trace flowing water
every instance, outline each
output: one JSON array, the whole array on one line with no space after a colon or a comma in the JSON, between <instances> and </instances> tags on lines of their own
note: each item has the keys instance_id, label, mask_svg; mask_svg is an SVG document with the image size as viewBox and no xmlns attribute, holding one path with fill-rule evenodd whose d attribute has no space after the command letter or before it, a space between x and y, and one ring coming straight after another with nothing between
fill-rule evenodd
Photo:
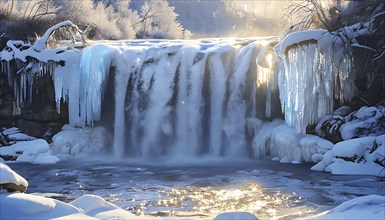
<instances>
[{"instance_id":1,"label":"flowing water","mask_svg":"<svg viewBox=\"0 0 385 220\"><path fill-rule=\"evenodd\" d=\"M253 213L261 219L292 219L297 217L305 218L336 206L343 202L361 195L374 194L385 195L384 182L378 181L375 177L359 176L335 176L325 173L311 171L308 164L295 165L291 164L283 164L268 160L247 160L237 161L225 159L198 158L191 162L169 161L154 161L150 163L141 161L110 161L102 157L99 161L69 160L53 165L10 164L11 168L26 178L30 184L27 192L46 196L69 202L84 194L93 194L101 196L107 200L137 215L151 215L164 218L188 218L195 219L200 218L209 219L214 217L219 213L227 211L247 211Z\"/></svg>"}]
</instances>

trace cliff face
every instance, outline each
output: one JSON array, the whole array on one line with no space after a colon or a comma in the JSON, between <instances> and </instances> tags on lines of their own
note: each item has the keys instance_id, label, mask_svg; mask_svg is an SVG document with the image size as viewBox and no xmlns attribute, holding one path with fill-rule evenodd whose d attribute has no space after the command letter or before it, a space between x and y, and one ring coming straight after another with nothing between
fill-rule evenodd
<instances>
[{"instance_id":1,"label":"cliff face","mask_svg":"<svg viewBox=\"0 0 385 220\"><path fill-rule=\"evenodd\" d=\"M59 131L63 124L67 123L68 119L68 112L64 103L59 114L56 110L56 104L54 98L54 88L52 80L48 75L34 79L32 91L32 102L25 102L20 107L20 114L15 114L15 98L13 90L9 84L6 76L0 74L0 127L19 127L23 132L36 137L46 136L49 140L50 133L54 134Z\"/></svg>"}]
</instances>

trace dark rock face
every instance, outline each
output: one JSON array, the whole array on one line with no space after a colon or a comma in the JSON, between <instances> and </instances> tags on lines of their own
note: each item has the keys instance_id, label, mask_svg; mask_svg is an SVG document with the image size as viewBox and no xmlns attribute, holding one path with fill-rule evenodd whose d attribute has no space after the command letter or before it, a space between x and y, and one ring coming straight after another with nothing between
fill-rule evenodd
<instances>
[{"instance_id":1,"label":"dark rock face","mask_svg":"<svg viewBox=\"0 0 385 220\"><path fill-rule=\"evenodd\" d=\"M5 184L0 184L0 189L4 189L8 191L9 192L13 192L17 191L24 192L26 191L27 187L23 185L17 185L13 183L3 183Z\"/></svg>"},{"instance_id":2,"label":"dark rock face","mask_svg":"<svg viewBox=\"0 0 385 220\"><path fill-rule=\"evenodd\" d=\"M325 117L324 117L317 125L315 130L317 135L330 141L333 143L336 143L342 140L340 131L339 130L341 126L345 121L344 118L338 115L330 115Z\"/></svg>"},{"instance_id":3,"label":"dark rock face","mask_svg":"<svg viewBox=\"0 0 385 220\"><path fill-rule=\"evenodd\" d=\"M15 115L15 100L13 90L8 82L7 74L3 73L0 73L0 127L19 127L22 132L32 136L39 137L44 136L48 142L56 132L60 131L61 127L68 122L68 109L65 103L61 104L60 115L56 110L56 103L54 99L55 95L53 82L51 76L48 74L37 78L34 82L32 98L31 102L25 101L21 107L21 115Z\"/></svg>"}]
</instances>

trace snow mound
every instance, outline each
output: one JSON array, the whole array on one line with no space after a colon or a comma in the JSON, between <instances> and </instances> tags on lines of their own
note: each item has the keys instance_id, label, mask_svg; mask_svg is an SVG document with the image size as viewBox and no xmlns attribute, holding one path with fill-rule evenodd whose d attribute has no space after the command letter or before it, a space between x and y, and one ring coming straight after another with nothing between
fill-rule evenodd
<instances>
[{"instance_id":1,"label":"snow mound","mask_svg":"<svg viewBox=\"0 0 385 220\"><path fill-rule=\"evenodd\" d=\"M158 219L158 218L147 216L137 216L114 205L106 201L102 198L94 195L85 195L68 204L57 200L36 195L20 193L4 194L0 194L0 219Z\"/></svg>"},{"instance_id":2,"label":"snow mound","mask_svg":"<svg viewBox=\"0 0 385 220\"><path fill-rule=\"evenodd\" d=\"M25 190L28 186L28 182L22 177L5 164L1 162L0 163L0 185L7 184L14 184L17 186L24 186L25 188Z\"/></svg>"},{"instance_id":3,"label":"snow mound","mask_svg":"<svg viewBox=\"0 0 385 220\"><path fill-rule=\"evenodd\" d=\"M384 219L385 213L385 196L375 195L369 195L367 196L359 197L345 202L338 206L314 218L315 219L368 219L366 220L373 219Z\"/></svg>"},{"instance_id":4,"label":"snow mound","mask_svg":"<svg viewBox=\"0 0 385 220\"><path fill-rule=\"evenodd\" d=\"M119 209L119 207L111 203L107 202L101 197L94 195L90 195L86 194L71 202L70 204L82 209L83 210L89 215L94 215L101 212L108 211L116 209Z\"/></svg>"},{"instance_id":5,"label":"snow mound","mask_svg":"<svg viewBox=\"0 0 385 220\"><path fill-rule=\"evenodd\" d=\"M57 200L46 198L39 196L21 193L14 193L10 194L0 194L0 219L27 219L25 218L33 219L50 219L72 214L81 213L81 210L73 206Z\"/></svg>"}]
</instances>

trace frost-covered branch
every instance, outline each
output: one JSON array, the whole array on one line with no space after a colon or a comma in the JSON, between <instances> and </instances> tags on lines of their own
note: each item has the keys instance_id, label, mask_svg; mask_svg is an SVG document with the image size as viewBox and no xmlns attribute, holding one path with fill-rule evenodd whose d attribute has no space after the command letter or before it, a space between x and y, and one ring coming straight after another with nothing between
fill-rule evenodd
<instances>
[{"instance_id":1,"label":"frost-covered branch","mask_svg":"<svg viewBox=\"0 0 385 220\"><path fill-rule=\"evenodd\" d=\"M69 45L66 47L47 50L46 49L49 38L54 34L54 32L62 28L69 27L73 28L81 35L82 41L82 46L85 46L86 41L82 35L84 33L75 25L69 21L64 21L48 29L44 35L36 40L34 44L26 43L22 41L17 41L11 40L7 42L7 48L0 52L0 60L11 61L9 60L18 59L26 63L28 57L34 58L42 62L48 62L49 60L56 61L62 61L64 56L61 52L66 51L71 47L79 46L74 43L73 41L73 45Z\"/></svg>"},{"instance_id":2,"label":"frost-covered branch","mask_svg":"<svg viewBox=\"0 0 385 220\"><path fill-rule=\"evenodd\" d=\"M80 33L82 38L82 42L84 43L86 42L83 36L84 32L82 31L75 25L70 21L64 21L48 29L45 34L41 38L37 39L35 43L32 47L35 51L41 51L45 49L48 40L53 33L59 29L65 27L71 27L75 29L76 31Z\"/></svg>"}]
</instances>

